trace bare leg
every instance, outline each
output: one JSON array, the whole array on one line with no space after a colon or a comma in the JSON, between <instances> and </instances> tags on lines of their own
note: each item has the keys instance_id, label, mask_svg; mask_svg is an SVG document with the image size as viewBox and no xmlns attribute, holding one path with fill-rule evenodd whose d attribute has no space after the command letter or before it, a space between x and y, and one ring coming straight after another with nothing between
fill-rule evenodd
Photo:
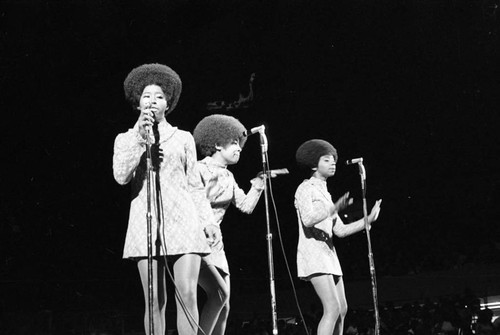
<instances>
[{"instance_id":1,"label":"bare leg","mask_svg":"<svg viewBox=\"0 0 500 335\"><path fill-rule=\"evenodd\" d=\"M340 317L339 317L335 326L334 334L337 335L337 334L342 335L344 327L344 323L345 317L347 313L348 307L345 292L343 280L343 277L341 276L336 284L335 287L337 291L337 295L339 303Z\"/></svg>"},{"instance_id":2,"label":"bare leg","mask_svg":"<svg viewBox=\"0 0 500 335\"><path fill-rule=\"evenodd\" d=\"M311 279L314 288L322 303L323 309L323 314L318 326L317 335L342 335L344 329L339 329L336 325L341 317L341 305L334 279L332 275L320 275ZM341 323L343 327L343 319Z\"/></svg>"},{"instance_id":3,"label":"bare leg","mask_svg":"<svg viewBox=\"0 0 500 335\"><path fill-rule=\"evenodd\" d=\"M226 275L223 277L226 283L227 291L227 299L221 311L212 335L224 335L226 329L230 308L230 275Z\"/></svg>"},{"instance_id":4,"label":"bare leg","mask_svg":"<svg viewBox=\"0 0 500 335\"><path fill-rule=\"evenodd\" d=\"M165 322L165 311L167 299L165 272L165 264L161 261L153 260L153 317L154 333L160 335L165 334L166 325ZM137 264L143 289L145 301L145 308L144 325L146 334L149 334L149 301L148 274L148 263L147 258L143 260L139 260Z\"/></svg>"},{"instance_id":5,"label":"bare leg","mask_svg":"<svg viewBox=\"0 0 500 335\"><path fill-rule=\"evenodd\" d=\"M197 301L197 287L201 257L195 254L183 254L173 265L175 283L177 291L176 297L177 313L177 329L179 335L192 335L197 333L198 329L198 323L199 319Z\"/></svg>"},{"instance_id":6,"label":"bare leg","mask_svg":"<svg viewBox=\"0 0 500 335\"><path fill-rule=\"evenodd\" d=\"M214 328L219 322L222 316L221 311L225 305L229 300L229 290L224 279L215 266L211 265L206 267L201 267L198 284L203 288L207 295L207 301L203 307L200 319L200 325L206 335L211 335L214 330ZM213 332L214 335L219 333Z\"/></svg>"}]
</instances>

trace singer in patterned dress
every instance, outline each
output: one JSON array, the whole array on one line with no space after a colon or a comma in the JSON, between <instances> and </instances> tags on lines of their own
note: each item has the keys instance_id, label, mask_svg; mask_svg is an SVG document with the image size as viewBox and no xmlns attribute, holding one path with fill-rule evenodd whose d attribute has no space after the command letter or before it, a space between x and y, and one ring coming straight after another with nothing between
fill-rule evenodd
<instances>
[{"instance_id":1,"label":"singer in patterned dress","mask_svg":"<svg viewBox=\"0 0 500 335\"><path fill-rule=\"evenodd\" d=\"M323 140L315 139L304 142L298 149L296 153L296 160L299 166L306 168L310 174L310 178L303 181L296 190L295 197L295 206L298 218L299 236L297 251L297 269L299 278L311 282L323 305L323 314L318 326L317 335L339 335L343 334L344 319L347 312L347 305L340 263L333 242L333 235L342 238L363 230L365 226L364 218L349 224L344 224L337 213L353 203L347 192L335 204L327 188L327 179L336 173L337 151L331 144ZM377 200L368 217L369 224L375 221L379 215L381 200Z\"/></svg>"},{"instance_id":2,"label":"singer in patterned dress","mask_svg":"<svg viewBox=\"0 0 500 335\"><path fill-rule=\"evenodd\" d=\"M244 213L250 214L254 209L264 189L264 181L262 177L258 176L250 181L251 187L247 194L238 186L232 173L227 169L228 165L236 164L239 160L242 149L246 141L246 132L244 126L234 117L218 114L213 114L202 119L196 127L193 133L198 150L203 159L198 162L199 171L205 187L206 195L210 202L216 221L216 229L208 238L212 248L212 253L202 258L202 264L199 279L199 284L207 294L207 300L202 310L200 318L200 325L206 335L224 335L229 312L230 280L230 273L222 239L220 226L227 208L231 203Z\"/></svg>"},{"instance_id":3,"label":"singer in patterned dress","mask_svg":"<svg viewBox=\"0 0 500 335\"><path fill-rule=\"evenodd\" d=\"M129 73L124 82L125 97L138 114L138 118L133 128L117 136L114 144L113 171L115 179L120 185L131 183L131 201L128 226L124 247L123 258L136 260L145 297L145 331L149 334L149 317L147 225L147 194L146 142L148 135L151 142L154 161L151 182L151 212L153 271L153 321L155 334L165 334L166 282L165 273L167 265L171 263L174 275L175 286L181 300L177 299L177 332L182 335L197 333L196 323L198 323L197 286L201 257L211 252L203 228L216 223L196 168L197 157L194 139L189 132L181 130L167 122L166 116L174 110L181 94L182 84L178 75L169 67L159 64L145 64L134 69Z\"/></svg>"}]
</instances>

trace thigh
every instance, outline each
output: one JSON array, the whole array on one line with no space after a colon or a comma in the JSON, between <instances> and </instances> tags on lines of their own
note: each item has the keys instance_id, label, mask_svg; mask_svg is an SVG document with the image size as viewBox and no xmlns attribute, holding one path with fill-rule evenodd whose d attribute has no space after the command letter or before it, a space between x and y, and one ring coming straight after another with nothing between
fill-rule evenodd
<instances>
[{"instance_id":1,"label":"thigh","mask_svg":"<svg viewBox=\"0 0 500 335\"><path fill-rule=\"evenodd\" d=\"M336 277L338 278L336 283L335 288L337 292L337 296L339 301L343 306L347 306L347 302L346 298L344 285L343 278L341 275L340 277Z\"/></svg>"},{"instance_id":2,"label":"thigh","mask_svg":"<svg viewBox=\"0 0 500 335\"><path fill-rule=\"evenodd\" d=\"M225 279L214 265L210 265L208 266L203 266L200 270L198 284L207 292L214 292L223 289L224 291L228 290L228 283L226 283Z\"/></svg>"},{"instance_id":3,"label":"thigh","mask_svg":"<svg viewBox=\"0 0 500 335\"><path fill-rule=\"evenodd\" d=\"M338 303L338 294L335 282L333 275L318 275L320 276L315 276L311 278L311 282L314 288L324 307L333 305Z\"/></svg>"},{"instance_id":4,"label":"thigh","mask_svg":"<svg viewBox=\"0 0 500 335\"><path fill-rule=\"evenodd\" d=\"M159 260L153 259L152 263L153 281L153 287L155 295L157 295L157 292L164 292L166 285L165 280L165 265L163 260ZM137 263L138 270L140 275L141 281L145 295L148 293L149 272L148 265L148 259L140 259Z\"/></svg>"},{"instance_id":5,"label":"thigh","mask_svg":"<svg viewBox=\"0 0 500 335\"><path fill-rule=\"evenodd\" d=\"M201 257L196 254L185 254L177 258L173 266L174 276L175 283L178 288L196 288L198 281L200 270Z\"/></svg>"}]
</instances>

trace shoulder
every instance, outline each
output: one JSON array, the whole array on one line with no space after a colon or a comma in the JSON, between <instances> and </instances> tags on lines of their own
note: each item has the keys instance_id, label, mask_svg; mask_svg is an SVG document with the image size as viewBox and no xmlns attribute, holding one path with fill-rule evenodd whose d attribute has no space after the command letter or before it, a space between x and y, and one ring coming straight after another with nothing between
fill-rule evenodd
<instances>
[{"instance_id":1,"label":"shoulder","mask_svg":"<svg viewBox=\"0 0 500 335\"><path fill-rule=\"evenodd\" d=\"M302 182L297 188L296 191L296 196L305 192L309 190L311 187L312 186L309 180L307 179L303 181Z\"/></svg>"},{"instance_id":2,"label":"shoulder","mask_svg":"<svg viewBox=\"0 0 500 335\"><path fill-rule=\"evenodd\" d=\"M189 132L185 130L180 129L176 127L172 127L174 132L175 132L175 136L182 138L189 139L193 139L193 135Z\"/></svg>"},{"instance_id":3,"label":"shoulder","mask_svg":"<svg viewBox=\"0 0 500 335\"><path fill-rule=\"evenodd\" d=\"M173 131L174 131L173 137L179 142L190 147L195 145L194 137L193 136L190 132L174 127Z\"/></svg>"},{"instance_id":4,"label":"shoulder","mask_svg":"<svg viewBox=\"0 0 500 335\"><path fill-rule=\"evenodd\" d=\"M232 179L234 180L234 175L232 171L226 168L228 176Z\"/></svg>"},{"instance_id":5,"label":"shoulder","mask_svg":"<svg viewBox=\"0 0 500 335\"><path fill-rule=\"evenodd\" d=\"M140 141L138 131L136 127L132 128L131 128L124 132L118 134L115 138L115 145L118 144L122 144L128 142L132 140L136 140Z\"/></svg>"},{"instance_id":6,"label":"shoulder","mask_svg":"<svg viewBox=\"0 0 500 335\"><path fill-rule=\"evenodd\" d=\"M199 172L203 174L206 174L210 172L208 168L208 166L204 160L199 160L201 161L197 161L196 166Z\"/></svg>"}]
</instances>

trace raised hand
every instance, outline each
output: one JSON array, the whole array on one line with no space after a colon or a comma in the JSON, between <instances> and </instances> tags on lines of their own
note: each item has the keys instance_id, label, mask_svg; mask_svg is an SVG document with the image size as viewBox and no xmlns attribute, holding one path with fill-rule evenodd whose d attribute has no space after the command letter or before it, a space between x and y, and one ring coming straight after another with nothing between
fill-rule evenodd
<instances>
[{"instance_id":1,"label":"raised hand","mask_svg":"<svg viewBox=\"0 0 500 335\"><path fill-rule=\"evenodd\" d=\"M353 199L349 197L349 192L347 192L336 201L332 210L333 212L337 212L337 213L343 210L349 206L353 203Z\"/></svg>"},{"instance_id":2,"label":"raised hand","mask_svg":"<svg viewBox=\"0 0 500 335\"><path fill-rule=\"evenodd\" d=\"M370 213L368 217L368 221L370 224L378 219L378 218L380 211L381 208L380 208L382 200L380 199L376 201L376 202L372 208Z\"/></svg>"}]
</instances>

